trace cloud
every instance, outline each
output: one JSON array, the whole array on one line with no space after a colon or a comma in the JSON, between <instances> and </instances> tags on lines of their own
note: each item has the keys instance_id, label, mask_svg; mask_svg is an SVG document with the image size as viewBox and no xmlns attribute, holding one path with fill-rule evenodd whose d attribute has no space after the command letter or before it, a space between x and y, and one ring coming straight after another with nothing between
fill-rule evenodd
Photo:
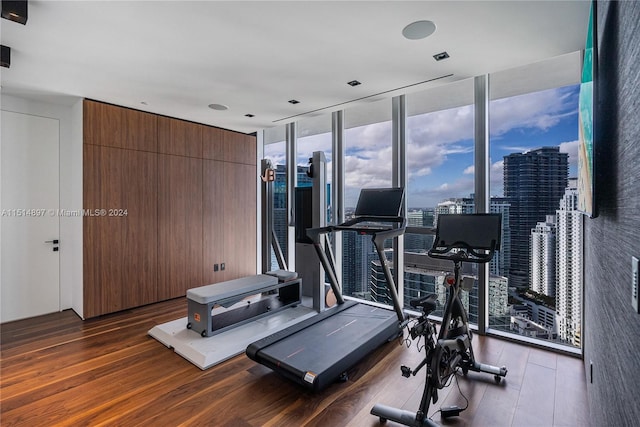
<instances>
[{"instance_id":1,"label":"cloud","mask_svg":"<svg viewBox=\"0 0 640 427\"><path fill-rule=\"evenodd\" d=\"M437 143L445 147L452 143L472 139L474 131L474 118L472 105L438 111L426 114L418 115L407 118L407 125L409 133L409 142L420 145Z\"/></svg>"},{"instance_id":2,"label":"cloud","mask_svg":"<svg viewBox=\"0 0 640 427\"><path fill-rule=\"evenodd\" d=\"M464 169L463 174L468 175L473 175L475 170L475 166L473 165L471 165Z\"/></svg>"},{"instance_id":3,"label":"cloud","mask_svg":"<svg viewBox=\"0 0 640 427\"><path fill-rule=\"evenodd\" d=\"M442 201L449 198L456 197L469 197L474 191L474 181L472 177L468 178L464 177L451 182L445 182L436 187L430 188L423 188L417 191L412 191L410 196L414 196L416 200L438 201ZM436 203L433 204L424 206L432 206Z\"/></svg>"},{"instance_id":4,"label":"cloud","mask_svg":"<svg viewBox=\"0 0 640 427\"><path fill-rule=\"evenodd\" d=\"M312 157L314 151L324 151L327 162L330 163L332 155L332 136L330 132L329 133L325 133L302 137L298 137L296 150L297 164L300 166L306 166L308 163L308 159Z\"/></svg>"},{"instance_id":5,"label":"cloud","mask_svg":"<svg viewBox=\"0 0 640 427\"><path fill-rule=\"evenodd\" d=\"M282 142L265 145L264 150L264 157L270 159L272 162L273 166L278 165L285 165L286 163L285 143L283 140Z\"/></svg>"},{"instance_id":6,"label":"cloud","mask_svg":"<svg viewBox=\"0 0 640 427\"><path fill-rule=\"evenodd\" d=\"M498 161L491 164L490 169L490 180L491 182L499 180L502 181L503 177L504 165L504 160L502 159Z\"/></svg>"},{"instance_id":7,"label":"cloud","mask_svg":"<svg viewBox=\"0 0 640 427\"><path fill-rule=\"evenodd\" d=\"M504 165L504 161L502 159L498 161L491 164L490 169L489 183L490 187L489 191L492 196L503 196L503 185Z\"/></svg>"},{"instance_id":8,"label":"cloud","mask_svg":"<svg viewBox=\"0 0 640 427\"><path fill-rule=\"evenodd\" d=\"M391 185L391 164L392 150L390 146L375 153L369 152L366 158L354 155L349 155L345 156L345 186L358 188L371 187L386 187Z\"/></svg>"},{"instance_id":9,"label":"cloud","mask_svg":"<svg viewBox=\"0 0 640 427\"><path fill-rule=\"evenodd\" d=\"M473 152L473 110L471 105L457 108L434 112L427 114L414 116L407 118L407 164L410 181L431 174L433 170L445 163L451 154L469 153Z\"/></svg>"},{"instance_id":10,"label":"cloud","mask_svg":"<svg viewBox=\"0 0 640 427\"><path fill-rule=\"evenodd\" d=\"M569 115L577 114L576 90L564 88L558 88L511 97L492 101L490 108L490 129L492 138L499 137L514 129L533 129L543 132L558 124L561 119Z\"/></svg>"},{"instance_id":11,"label":"cloud","mask_svg":"<svg viewBox=\"0 0 640 427\"><path fill-rule=\"evenodd\" d=\"M568 158L570 167L577 167L578 161L578 156L579 140L574 140L576 141L563 142L559 144L559 151L564 153L568 153L569 157Z\"/></svg>"}]
</instances>

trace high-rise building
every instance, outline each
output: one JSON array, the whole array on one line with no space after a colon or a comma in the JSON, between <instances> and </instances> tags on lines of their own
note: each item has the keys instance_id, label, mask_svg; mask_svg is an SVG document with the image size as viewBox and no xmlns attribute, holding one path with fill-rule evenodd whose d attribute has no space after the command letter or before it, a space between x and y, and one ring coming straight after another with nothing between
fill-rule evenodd
<instances>
[{"instance_id":1,"label":"high-rise building","mask_svg":"<svg viewBox=\"0 0 640 427\"><path fill-rule=\"evenodd\" d=\"M539 221L544 221L547 215L554 215L559 202L564 194L568 178L568 154L559 152L559 147L545 147L522 153L513 153L504 157L504 195L510 202L509 216L511 253L509 276L509 285L521 288L528 288L529 284L530 248L530 233Z\"/></svg>"},{"instance_id":2,"label":"high-rise building","mask_svg":"<svg viewBox=\"0 0 640 427\"><path fill-rule=\"evenodd\" d=\"M556 305L558 320L558 333L561 340L575 346L580 346L582 307L582 286L583 216L576 208L578 194L575 179L572 179L561 200L559 208L556 212L557 221L556 244L557 248L556 255Z\"/></svg>"},{"instance_id":3,"label":"high-rise building","mask_svg":"<svg viewBox=\"0 0 640 427\"><path fill-rule=\"evenodd\" d=\"M501 239L500 246L500 250L495 252L494 256L489 264L490 268L490 273L497 276L507 276L510 266L510 261L511 253L510 249L511 243L511 235L509 219L510 208L510 204L507 198L499 197L491 197L490 202L490 213L498 213L502 215Z\"/></svg>"},{"instance_id":4,"label":"high-rise building","mask_svg":"<svg viewBox=\"0 0 640 427\"><path fill-rule=\"evenodd\" d=\"M468 198L450 198L442 202L438 203L435 212L434 224L437 224L437 216L440 214L466 214L473 213L475 209L474 199L470 197Z\"/></svg>"},{"instance_id":5,"label":"high-rise building","mask_svg":"<svg viewBox=\"0 0 640 427\"><path fill-rule=\"evenodd\" d=\"M432 247L434 236L430 235L416 234L406 233L404 237L404 244L405 252L426 252ZM410 227L434 227L434 208L424 208L422 209L410 209L407 215L407 225Z\"/></svg>"},{"instance_id":6,"label":"high-rise building","mask_svg":"<svg viewBox=\"0 0 640 427\"><path fill-rule=\"evenodd\" d=\"M370 299L369 295L371 291L369 282L371 275L371 262L378 259L377 253L369 235L361 235L352 231L342 231L343 253L342 280L343 294L350 296L354 296L366 299Z\"/></svg>"},{"instance_id":7,"label":"high-rise building","mask_svg":"<svg viewBox=\"0 0 640 427\"><path fill-rule=\"evenodd\" d=\"M535 228L531 230L531 249L530 278L530 288L535 292L552 297L556 297L556 223L554 215L547 215L546 221L537 223Z\"/></svg>"}]
</instances>

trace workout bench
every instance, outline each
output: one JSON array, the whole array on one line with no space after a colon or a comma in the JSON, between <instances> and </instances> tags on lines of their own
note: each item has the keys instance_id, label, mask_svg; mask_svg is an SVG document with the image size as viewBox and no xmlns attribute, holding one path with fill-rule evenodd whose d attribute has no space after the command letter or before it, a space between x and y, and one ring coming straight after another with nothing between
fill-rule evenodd
<instances>
[{"instance_id":1,"label":"workout bench","mask_svg":"<svg viewBox=\"0 0 640 427\"><path fill-rule=\"evenodd\" d=\"M282 270L277 270L268 273L231 280L187 290L188 312L187 329L191 329L205 338L222 332L228 329L291 306L297 306L301 301L301 282L296 273Z\"/></svg>"}]
</instances>

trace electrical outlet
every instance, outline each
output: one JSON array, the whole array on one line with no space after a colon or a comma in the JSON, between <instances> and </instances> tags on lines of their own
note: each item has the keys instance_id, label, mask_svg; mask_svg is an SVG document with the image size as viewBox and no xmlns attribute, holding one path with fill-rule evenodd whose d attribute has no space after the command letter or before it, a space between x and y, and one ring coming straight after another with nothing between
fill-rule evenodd
<instances>
[{"instance_id":1,"label":"electrical outlet","mask_svg":"<svg viewBox=\"0 0 640 427\"><path fill-rule=\"evenodd\" d=\"M640 313L640 308L638 303L639 289L639 262L638 258L632 256L632 305L636 313Z\"/></svg>"},{"instance_id":2,"label":"electrical outlet","mask_svg":"<svg viewBox=\"0 0 640 427\"><path fill-rule=\"evenodd\" d=\"M225 267L225 263L221 263L220 265L220 269L223 271L224 271L226 266Z\"/></svg>"},{"instance_id":3,"label":"electrical outlet","mask_svg":"<svg viewBox=\"0 0 640 427\"><path fill-rule=\"evenodd\" d=\"M214 264L214 268L213 266L214 273L215 272L219 271L219 266L218 264Z\"/></svg>"}]
</instances>

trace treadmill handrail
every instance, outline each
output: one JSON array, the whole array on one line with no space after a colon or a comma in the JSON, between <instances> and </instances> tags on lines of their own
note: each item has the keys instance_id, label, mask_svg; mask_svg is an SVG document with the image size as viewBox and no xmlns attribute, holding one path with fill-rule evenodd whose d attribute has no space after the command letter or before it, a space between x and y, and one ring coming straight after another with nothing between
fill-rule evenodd
<instances>
[{"instance_id":1,"label":"treadmill handrail","mask_svg":"<svg viewBox=\"0 0 640 427\"><path fill-rule=\"evenodd\" d=\"M336 297L338 304L344 303L344 299L337 278L337 273L329 261L320 243L320 235L337 231L345 231L350 229L354 231L361 232L372 235L372 239L386 280L386 285L392 300L394 310L401 325L406 319L399 298L395 283L391 274L384 252L384 244L385 240L404 234L406 227L406 218L402 217L384 217L385 221L391 224L388 229L370 228L362 227L364 228L352 227L361 222L369 221L373 218L377 221L381 221L383 217L373 217L361 216L345 222L337 226L333 225L329 226L314 228L308 228L305 233L313 242L314 247L322 265L329 279L331 287Z\"/></svg>"}]
</instances>

